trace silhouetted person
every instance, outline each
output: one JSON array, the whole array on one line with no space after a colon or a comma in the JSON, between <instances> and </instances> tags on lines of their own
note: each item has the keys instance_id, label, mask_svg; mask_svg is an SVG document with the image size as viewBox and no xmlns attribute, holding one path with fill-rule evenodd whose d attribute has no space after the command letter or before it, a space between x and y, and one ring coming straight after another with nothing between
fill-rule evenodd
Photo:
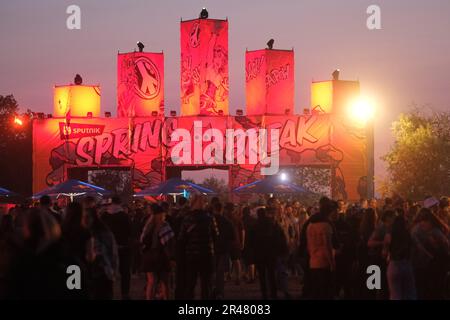
<instances>
[{"instance_id":1,"label":"silhouetted person","mask_svg":"<svg viewBox=\"0 0 450 320\"><path fill-rule=\"evenodd\" d=\"M277 299L276 267L277 259L287 251L287 243L283 231L275 221L275 208L268 208L273 212L267 213L265 208L259 208L257 212L258 217L251 235L250 245L254 248L254 260L259 276L261 294L263 299Z\"/></svg>"},{"instance_id":2,"label":"silhouetted person","mask_svg":"<svg viewBox=\"0 0 450 320\"><path fill-rule=\"evenodd\" d=\"M53 209L52 206L52 202L50 197L46 195L45 195L41 197L39 201L41 210L53 216L60 225L62 221L62 219L61 214Z\"/></svg>"},{"instance_id":3,"label":"silhouetted person","mask_svg":"<svg viewBox=\"0 0 450 320\"><path fill-rule=\"evenodd\" d=\"M222 204L219 202L215 202L212 206L212 211L217 224L218 230L218 235L217 240L215 244L215 287L214 298L218 299L222 299L224 296L224 289L225 269L228 262L228 258L230 254L232 244L234 237L234 232L232 223L223 215L222 208Z\"/></svg>"},{"instance_id":4,"label":"silhouetted person","mask_svg":"<svg viewBox=\"0 0 450 320\"><path fill-rule=\"evenodd\" d=\"M87 251L87 259L89 266L90 286L89 284L90 297L94 299L109 300L113 299L113 293L114 279L116 275L119 263L118 250L115 238L113 234L110 230L100 218L95 209L91 208L86 210L86 212L90 234L90 238Z\"/></svg>"},{"instance_id":5,"label":"silhouetted person","mask_svg":"<svg viewBox=\"0 0 450 320\"><path fill-rule=\"evenodd\" d=\"M119 262L119 270L121 278L121 291L122 299L129 299L130 284L131 276L131 219L125 212L121 205L121 201L119 197L116 196L112 198L112 203L102 217L103 222L109 227L115 238L118 248Z\"/></svg>"},{"instance_id":6,"label":"silhouetted person","mask_svg":"<svg viewBox=\"0 0 450 320\"><path fill-rule=\"evenodd\" d=\"M199 196L195 196L192 202L192 211L183 221L179 235L179 241L184 244L185 248L186 268L186 299L193 299L197 278L200 277L201 287L201 298L204 300L211 299L211 284L214 267L214 248L218 233L217 227L211 214L204 209L205 205L203 197Z\"/></svg>"},{"instance_id":7,"label":"silhouetted person","mask_svg":"<svg viewBox=\"0 0 450 320\"><path fill-rule=\"evenodd\" d=\"M333 289L333 281L332 276L335 269L335 262L333 254L333 228L329 220L330 214L332 213L333 207L332 203L330 200L328 204L322 207L319 212L311 217L306 231L307 243L307 247L309 258L309 267L311 286L311 299L324 300L332 299L334 294Z\"/></svg>"},{"instance_id":8,"label":"silhouetted person","mask_svg":"<svg viewBox=\"0 0 450 320\"><path fill-rule=\"evenodd\" d=\"M73 202L67 206L66 211L62 225L62 243L66 259L70 264L79 266L81 270L81 290L70 290L69 293L78 299L83 299L88 298L88 292L87 288L88 284L87 271L87 251L90 235L87 226L87 221L81 203Z\"/></svg>"}]
</instances>

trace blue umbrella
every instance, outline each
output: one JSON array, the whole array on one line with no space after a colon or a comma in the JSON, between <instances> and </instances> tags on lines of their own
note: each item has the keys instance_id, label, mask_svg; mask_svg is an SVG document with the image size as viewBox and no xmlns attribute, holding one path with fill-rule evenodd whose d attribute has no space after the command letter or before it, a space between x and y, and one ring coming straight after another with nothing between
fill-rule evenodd
<instances>
[{"instance_id":1,"label":"blue umbrella","mask_svg":"<svg viewBox=\"0 0 450 320\"><path fill-rule=\"evenodd\" d=\"M71 179L64 182L44 190L40 192L33 195L33 198L36 199L41 197L45 195L52 196L57 196L61 195L70 196L72 200L73 197L82 195L101 196L105 196L112 195L111 192L103 188L84 182L77 180Z\"/></svg>"},{"instance_id":2,"label":"blue umbrella","mask_svg":"<svg viewBox=\"0 0 450 320\"><path fill-rule=\"evenodd\" d=\"M18 194L7 189L3 188L0 187L0 202L7 203L15 203L19 201L22 197Z\"/></svg>"},{"instance_id":3,"label":"blue umbrella","mask_svg":"<svg viewBox=\"0 0 450 320\"><path fill-rule=\"evenodd\" d=\"M274 176L269 178L258 180L243 186L237 188L233 190L234 193L241 194L250 194L254 193L261 194L270 194L293 193L297 193L310 194L311 192L305 188L288 181L284 181L277 176Z\"/></svg>"},{"instance_id":4,"label":"blue umbrella","mask_svg":"<svg viewBox=\"0 0 450 320\"><path fill-rule=\"evenodd\" d=\"M216 193L212 190L208 189L196 184L177 178L171 178L166 181L159 184L159 185L147 188L133 195L137 197L150 196L158 196L162 194L164 195L173 194L185 194L186 192L191 193L196 193L211 194Z\"/></svg>"}]
</instances>

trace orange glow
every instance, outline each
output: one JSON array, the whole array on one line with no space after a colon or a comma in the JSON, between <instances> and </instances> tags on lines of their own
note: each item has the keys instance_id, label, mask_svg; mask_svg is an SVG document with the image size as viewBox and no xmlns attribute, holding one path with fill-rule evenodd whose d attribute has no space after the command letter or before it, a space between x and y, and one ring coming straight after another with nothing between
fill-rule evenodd
<instances>
[{"instance_id":1,"label":"orange glow","mask_svg":"<svg viewBox=\"0 0 450 320\"><path fill-rule=\"evenodd\" d=\"M374 115L375 111L374 106L370 99L364 98L359 98L352 102L349 106L348 111L349 115L357 124L364 125L371 119L375 116Z\"/></svg>"},{"instance_id":2,"label":"orange glow","mask_svg":"<svg viewBox=\"0 0 450 320\"><path fill-rule=\"evenodd\" d=\"M322 82L313 82L311 86L311 107L314 108L319 105L324 112L329 113L332 111L333 101L333 81L324 81Z\"/></svg>"},{"instance_id":3,"label":"orange glow","mask_svg":"<svg viewBox=\"0 0 450 320\"><path fill-rule=\"evenodd\" d=\"M93 117L99 117L101 112L100 107L100 86L78 85L69 85L65 86L54 86L54 108L53 117L65 117L70 108L71 117L86 117L88 112L92 112Z\"/></svg>"},{"instance_id":4,"label":"orange glow","mask_svg":"<svg viewBox=\"0 0 450 320\"><path fill-rule=\"evenodd\" d=\"M22 126L23 124L23 120L16 116L14 119L14 124L19 125L17 126Z\"/></svg>"}]
</instances>

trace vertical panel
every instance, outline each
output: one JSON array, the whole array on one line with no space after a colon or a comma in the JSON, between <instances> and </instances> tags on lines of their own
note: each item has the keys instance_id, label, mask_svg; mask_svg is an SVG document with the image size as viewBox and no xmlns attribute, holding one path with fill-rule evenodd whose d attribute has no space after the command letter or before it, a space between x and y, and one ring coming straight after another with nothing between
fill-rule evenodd
<instances>
[{"instance_id":1,"label":"vertical panel","mask_svg":"<svg viewBox=\"0 0 450 320\"><path fill-rule=\"evenodd\" d=\"M224 115L228 114L228 22L223 20L203 19L196 19L181 22L180 28L181 38L181 115L217 115L221 111Z\"/></svg>"},{"instance_id":2,"label":"vertical panel","mask_svg":"<svg viewBox=\"0 0 450 320\"><path fill-rule=\"evenodd\" d=\"M117 87L117 113L118 117L130 117L151 116L154 111L160 114L164 114L164 58L163 53L157 53L131 52L133 53L118 54Z\"/></svg>"}]
</instances>

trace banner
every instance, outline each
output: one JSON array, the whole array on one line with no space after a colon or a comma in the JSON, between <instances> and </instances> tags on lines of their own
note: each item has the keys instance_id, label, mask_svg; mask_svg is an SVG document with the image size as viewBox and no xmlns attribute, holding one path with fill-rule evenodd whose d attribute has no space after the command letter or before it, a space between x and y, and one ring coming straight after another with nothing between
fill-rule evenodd
<instances>
[{"instance_id":1,"label":"banner","mask_svg":"<svg viewBox=\"0 0 450 320\"><path fill-rule=\"evenodd\" d=\"M253 181L265 175L264 170L274 168L276 173L284 168L307 166L329 168L334 174L332 183L333 197L356 200L365 195L365 182L367 171L367 160L366 137L360 129L354 127L343 118L328 114L314 114L305 116L255 116L167 117L103 118L72 118L69 125L62 119L33 119L33 191L37 192L47 187L61 182L67 179L72 168L130 168L134 191L156 184L165 179L165 173L168 168L185 166L228 167L231 171L229 184L234 188Z\"/></svg>"},{"instance_id":2,"label":"banner","mask_svg":"<svg viewBox=\"0 0 450 320\"><path fill-rule=\"evenodd\" d=\"M163 53L132 52L128 53L118 54L117 93L117 113L118 117L137 117L152 116L153 111L160 115L164 115L164 58Z\"/></svg>"},{"instance_id":3,"label":"banner","mask_svg":"<svg viewBox=\"0 0 450 320\"><path fill-rule=\"evenodd\" d=\"M228 21L223 20L205 19L194 19L196 20L182 21L180 25L181 41L181 115L217 115L221 113L228 115L228 94L229 90L228 79Z\"/></svg>"},{"instance_id":4,"label":"banner","mask_svg":"<svg viewBox=\"0 0 450 320\"><path fill-rule=\"evenodd\" d=\"M247 115L261 115L265 114L272 115L292 115L294 111L294 52L289 50L276 50L262 49L264 50L246 51L246 103Z\"/></svg>"},{"instance_id":5,"label":"banner","mask_svg":"<svg viewBox=\"0 0 450 320\"><path fill-rule=\"evenodd\" d=\"M63 85L63 86L54 86L54 106L53 117L65 117L70 109L70 116L81 117L86 117L88 112L91 112L93 117L97 117L101 116L100 111L100 100L101 96L100 91L100 86L92 85Z\"/></svg>"}]
</instances>

